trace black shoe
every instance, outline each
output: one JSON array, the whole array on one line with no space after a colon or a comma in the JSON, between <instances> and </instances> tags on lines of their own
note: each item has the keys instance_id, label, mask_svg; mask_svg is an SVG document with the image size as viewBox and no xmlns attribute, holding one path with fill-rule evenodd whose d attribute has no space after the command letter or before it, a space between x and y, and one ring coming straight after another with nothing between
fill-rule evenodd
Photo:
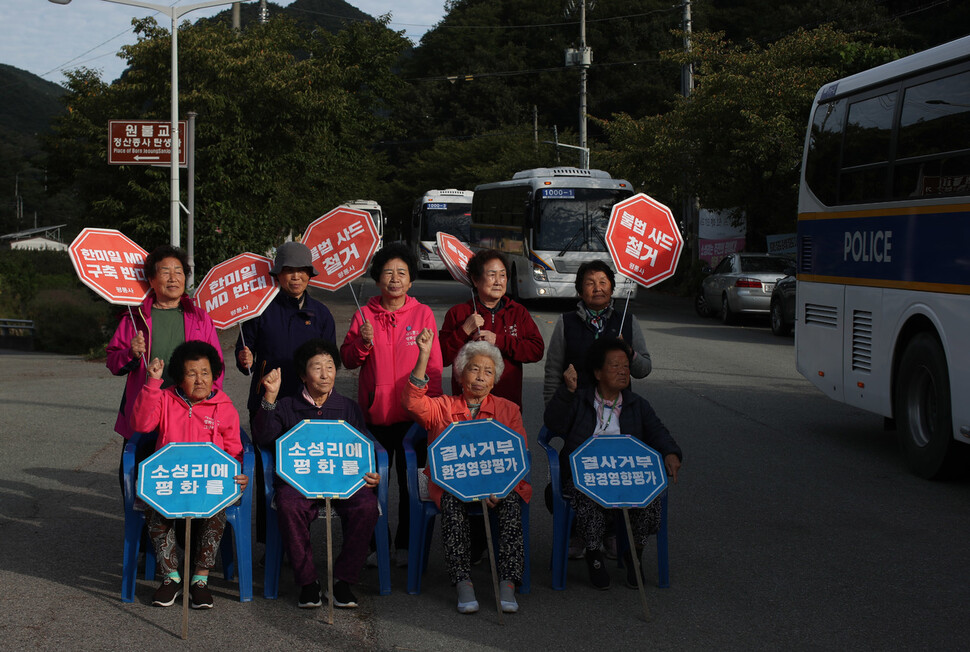
<instances>
[{"instance_id":1,"label":"black shoe","mask_svg":"<svg viewBox=\"0 0 970 652\"><path fill-rule=\"evenodd\" d=\"M194 609L211 609L213 606L213 598L211 593L207 587L207 582L197 581L190 586L190 606Z\"/></svg>"},{"instance_id":2,"label":"black shoe","mask_svg":"<svg viewBox=\"0 0 970 652\"><path fill-rule=\"evenodd\" d=\"M175 580L167 576L154 593L152 602L154 606L163 607L172 606L182 591L182 582L179 580Z\"/></svg>"},{"instance_id":3,"label":"black shoe","mask_svg":"<svg viewBox=\"0 0 970 652\"><path fill-rule=\"evenodd\" d=\"M585 557L589 571L591 584L598 590L605 590L609 588L611 583L610 577L605 565L605 560L601 551L587 549L585 552Z\"/></svg>"},{"instance_id":4,"label":"black shoe","mask_svg":"<svg viewBox=\"0 0 970 652\"><path fill-rule=\"evenodd\" d=\"M626 567L626 586L632 589L638 589L638 586L635 567L629 549L627 549L623 554L623 560ZM643 574L643 568L641 563L640 567L641 579L644 585L646 584L645 576ZM638 561L642 559L642 549L637 549L636 552Z\"/></svg>"},{"instance_id":5,"label":"black shoe","mask_svg":"<svg viewBox=\"0 0 970 652\"><path fill-rule=\"evenodd\" d=\"M321 588L318 581L302 586L298 604L300 608L316 608L322 606L321 593Z\"/></svg>"},{"instance_id":6,"label":"black shoe","mask_svg":"<svg viewBox=\"0 0 970 652\"><path fill-rule=\"evenodd\" d=\"M334 606L340 608L356 608L358 605L356 596L352 592L348 583L342 580L339 580L334 583L333 590ZM325 596L327 597L329 601L329 596Z\"/></svg>"}]
</instances>

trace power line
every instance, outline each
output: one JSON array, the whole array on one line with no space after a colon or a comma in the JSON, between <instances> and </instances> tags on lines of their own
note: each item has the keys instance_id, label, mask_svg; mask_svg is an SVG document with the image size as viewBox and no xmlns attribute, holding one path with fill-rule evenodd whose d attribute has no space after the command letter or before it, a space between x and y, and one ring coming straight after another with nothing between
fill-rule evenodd
<instances>
[{"instance_id":1,"label":"power line","mask_svg":"<svg viewBox=\"0 0 970 652\"><path fill-rule=\"evenodd\" d=\"M574 70L570 67L560 66L547 68L489 72L434 76L430 77L405 79L406 82L447 81L451 82L462 81L472 81L477 78L500 77L508 77L542 73L547 72L564 72ZM658 58L643 59L615 62L594 63L589 67L596 69L624 65L635 65L643 63L658 63L663 61Z\"/></svg>"}]
</instances>

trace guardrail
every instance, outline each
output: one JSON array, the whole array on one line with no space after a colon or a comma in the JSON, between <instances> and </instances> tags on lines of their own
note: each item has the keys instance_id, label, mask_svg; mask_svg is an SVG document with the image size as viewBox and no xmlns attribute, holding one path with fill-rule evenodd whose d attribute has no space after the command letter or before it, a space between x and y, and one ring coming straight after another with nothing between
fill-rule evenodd
<instances>
[{"instance_id":1,"label":"guardrail","mask_svg":"<svg viewBox=\"0 0 970 652\"><path fill-rule=\"evenodd\" d=\"M0 318L0 348L5 348L23 350L33 350L34 346L34 338L35 326L32 320Z\"/></svg>"}]
</instances>

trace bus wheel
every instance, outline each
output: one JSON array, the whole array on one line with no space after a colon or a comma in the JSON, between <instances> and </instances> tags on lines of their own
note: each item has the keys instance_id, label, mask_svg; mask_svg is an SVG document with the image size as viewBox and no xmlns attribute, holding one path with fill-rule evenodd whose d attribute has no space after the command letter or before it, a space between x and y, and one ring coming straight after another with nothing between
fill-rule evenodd
<instances>
[{"instance_id":1,"label":"bus wheel","mask_svg":"<svg viewBox=\"0 0 970 652\"><path fill-rule=\"evenodd\" d=\"M936 338L927 333L920 333L908 344L902 356L895 385L894 412L901 449L912 472L925 479L937 479L950 475L959 464L958 442L953 439L949 377L946 358Z\"/></svg>"}]
</instances>

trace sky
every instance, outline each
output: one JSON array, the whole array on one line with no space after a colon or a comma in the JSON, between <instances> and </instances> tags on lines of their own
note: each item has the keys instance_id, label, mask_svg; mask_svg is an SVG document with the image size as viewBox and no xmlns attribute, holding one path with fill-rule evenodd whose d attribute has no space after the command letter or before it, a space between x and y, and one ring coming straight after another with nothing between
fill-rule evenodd
<instances>
[{"instance_id":1,"label":"sky","mask_svg":"<svg viewBox=\"0 0 970 652\"><path fill-rule=\"evenodd\" d=\"M170 18L150 10L98 0L74 0L68 5L60 5L44 0L0 0L0 63L26 70L52 82L63 83L65 79L62 71L83 66L101 71L103 80L110 81L117 79L125 67L123 60L116 56L121 46L136 42L130 21L134 17L155 16L157 21L166 28L170 26ZM348 0L349 4L374 17L392 13L391 29L402 31L417 44L420 37L443 17L444 0ZM197 10L186 14L182 20L193 20L200 17L213 15L229 7L225 6ZM200 0L144 0L159 5L192 5ZM293 0L275 0L276 4L283 6L291 4Z\"/></svg>"}]
</instances>

